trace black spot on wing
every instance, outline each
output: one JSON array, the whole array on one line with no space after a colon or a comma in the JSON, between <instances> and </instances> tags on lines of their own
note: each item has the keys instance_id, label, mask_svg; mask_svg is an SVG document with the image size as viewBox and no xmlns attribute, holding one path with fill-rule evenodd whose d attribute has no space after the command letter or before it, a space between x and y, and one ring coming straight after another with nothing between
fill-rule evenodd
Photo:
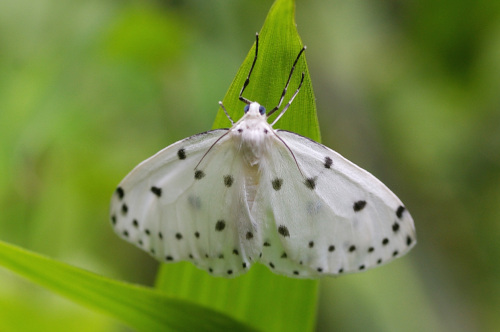
<instances>
[{"instance_id":1,"label":"black spot on wing","mask_svg":"<svg viewBox=\"0 0 500 332\"><path fill-rule=\"evenodd\" d=\"M369 247L368 250L369 254L370 253L374 251L374 247Z\"/></svg>"},{"instance_id":2,"label":"black spot on wing","mask_svg":"<svg viewBox=\"0 0 500 332\"><path fill-rule=\"evenodd\" d=\"M389 243L389 239L388 238L384 238L382 241L382 243L384 246L388 244Z\"/></svg>"},{"instance_id":3,"label":"black spot on wing","mask_svg":"<svg viewBox=\"0 0 500 332\"><path fill-rule=\"evenodd\" d=\"M158 187L154 186L153 185L150 189L152 193L154 193L157 197L161 197L162 193L162 189Z\"/></svg>"},{"instance_id":4,"label":"black spot on wing","mask_svg":"<svg viewBox=\"0 0 500 332\"><path fill-rule=\"evenodd\" d=\"M401 219L404 211L405 211L405 207L403 206L399 206L396 211L396 214L399 219Z\"/></svg>"},{"instance_id":5,"label":"black spot on wing","mask_svg":"<svg viewBox=\"0 0 500 332\"><path fill-rule=\"evenodd\" d=\"M277 179L272 180L272 185L273 189L277 191L280 190L283 183L283 180L279 178L275 178Z\"/></svg>"},{"instance_id":6,"label":"black spot on wing","mask_svg":"<svg viewBox=\"0 0 500 332\"><path fill-rule=\"evenodd\" d=\"M335 250L335 246L334 245L330 245L328 248L329 253L330 252L333 252Z\"/></svg>"},{"instance_id":7,"label":"black spot on wing","mask_svg":"<svg viewBox=\"0 0 500 332\"><path fill-rule=\"evenodd\" d=\"M406 239L406 243L409 247L411 245L413 241L411 237L409 236L408 235Z\"/></svg>"},{"instance_id":8,"label":"black spot on wing","mask_svg":"<svg viewBox=\"0 0 500 332\"><path fill-rule=\"evenodd\" d=\"M165 257L166 261L173 261L174 260L172 256L168 255Z\"/></svg>"},{"instance_id":9,"label":"black spot on wing","mask_svg":"<svg viewBox=\"0 0 500 332\"><path fill-rule=\"evenodd\" d=\"M355 245L351 245L349 248L349 252L354 252L356 250L356 246Z\"/></svg>"},{"instance_id":10,"label":"black spot on wing","mask_svg":"<svg viewBox=\"0 0 500 332\"><path fill-rule=\"evenodd\" d=\"M123 214L126 215L128 211L128 206L125 204L122 205L122 209L121 209Z\"/></svg>"},{"instance_id":11,"label":"black spot on wing","mask_svg":"<svg viewBox=\"0 0 500 332\"><path fill-rule=\"evenodd\" d=\"M289 231L287 227L283 225L280 225L278 228L278 230L279 234L283 236L284 237L290 237L290 235Z\"/></svg>"},{"instance_id":12,"label":"black spot on wing","mask_svg":"<svg viewBox=\"0 0 500 332\"><path fill-rule=\"evenodd\" d=\"M177 154L179 159L182 160L186 159L186 153L184 148L182 148L178 150Z\"/></svg>"},{"instance_id":13,"label":"black spot on wing","mask_svg":"<svg viewBox=\"0 0 500 332\"><path fill-rule=\"evenodd\" d=\"M206 174L201 170L196 170L194 174L194 178L198 180L202 179Z\"/></svg>"},{"instance_id":14,"label":"black spot on wing","mask_svg":"<svg viewBox=\"0 0 500 332\"><path fill-rule=\"evenodd\" d=\"M393 232L395 232L395 233L400 229L400 225L396 222L394 222L394 225L393 223L392 228Z\"/></svg>"},{"instance_id":15,"label":"black spot on wing","mask_svg":"<svg viewBox=\"0 0 500 332\"><path fill-rule=\"evenodd\" d=\"M177 240L181 240L183 237L181 233L176 233L175 237L176 237Z\"/></svg>"},{"instance_id":16,"label":"black spot on wing","mask_svg":"<svg viewBox=\"0 0 500 332\"><path fill-rule=\"evenodd\" d=\"M314 241L310 241L308 244L309 249L310 248L313 248L314 246Z\"/></svg>"},{"instance_id":17,"label":"black spot on wing","mask_svg":"<svg viewBox=\"0 0 500 332\"><path fill-rule=\"evenodd\" d=\"M366 205L367 204L366 201L362 200L355 202L353 206L353 210L356 212L358 212L362 210Z\"/></svg>"},{"instance_id":18,"label":"black spot on wing","mask_svg":"<svg viewBox=\"0 0 500 332\"><path fill-rule=\"evenodd\" d=\"M224 185L227 187L231 187L234 181L234 180L233 176L229 175L226 175L223 177L224 181Z\"/></svg>"},{"instance_id":19,"label":"black spot on wing","mask_svg":"<svg viewBox=\"0 0 500 332\"><path fill-rule=\"evenodd\" d=\"M196 238L199 238L200 236L200 234L197 230L194 234Z\"/></svg>"},{"instance_id":20,"label":"black spot on wing","mask_svg":"<svg viewBox=\"0 0 500 332\"><path fill-rule=\"evenodd\" d=\"M312 190L314 190L316 186L317 177L312 177L310 178L306 178L306 180L304 182L307 187Z\"/></svg>"},{"instance_id":21,"label":"black spot on wing","mask_svg":"<svg viewBox=\"0 0 500 332\"><path fill-rule=\"evenodd\" d=\"M246 234L246 239L249 240L253 238L254 237L252 232L248 231Z\"/></svg>"},{"instance_id":22,"label":"black spot on wing","mask_svg":"<svg viewBox=\"0 0 500 332\"><path fill-rule=\"evenodd\" d=\"M223 220L219 220L216 222L215 229L216 231L220 231L224 230L224 229L226 225L225 221Z\"/></svg>"},{"instance_id":23,"label":"black spot on wing","mask_svg":"<svg viewBox=\"0 0 500 332\"><path fill-rule=\"evenodd\" d=\"M132 223L135 228L139 227L138 226L138 221L135 219L134 218Z\"/></svg>"},{"instance_id":24,"label":"black spot on wing","mask_svg":"<svg viewBox=\"0 0 500 332\"><path fill-rule=\"evenodd\" d=\"M123 198L125 194L123 188L119 187L117 187L116 190L116 192L120 200L123 199Z\"/></svg>"},{"instance_id":25,"label":"black spot on wing","mask_svg":"<svg viewBox=\"0 0 500 332\"><path fill-rule=\"evenodd\" d=\"M111 217L111 221L113 225L116 225L116 215L112 215Z\"/></svg>"},{"instance_id":26,"label":"black spot on wing","mask_svg":"<svg viewBox=\"0 0 500 332\"><path fill-rule=\"evenodd\" d=\"M330 169L333 163L332 159L330 157L326 156L325 158L324 165L325 168Z\"/></svg>"}]
</instances>

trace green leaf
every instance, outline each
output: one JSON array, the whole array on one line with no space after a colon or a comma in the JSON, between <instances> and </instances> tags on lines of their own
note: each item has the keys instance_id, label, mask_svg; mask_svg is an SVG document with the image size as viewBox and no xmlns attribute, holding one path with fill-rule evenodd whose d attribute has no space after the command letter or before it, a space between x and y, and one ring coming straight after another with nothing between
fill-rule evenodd
<instances>
[{"instance_id":1,"label":"green leaf","mask_svg":"<svg viewBox=\"0 0 500 332\"><path fill-rule=\"evenodd\" d=\"M314 329L318 281L293 279L273 274L264 266L256 265L246 275L233 279L214 278L186 263L163 265L157 280L157 290L128 284L106 278L4 243L0 242L0 264L9 269L39 284L80 303L112 315L140 331L248 331L254 328L267 331L310 331ZM294 21L294 0L278 0L271 9L260 33L259 57L244 97L262 103L269 111L278 103L293 62L302 46ZM320 138L312 89L304 55L299 62L284 101L285 105L299 84L301 73L305 72L305 80L301 91L288 111L275 127L290 130L317 140ZM225 106L235 120L241 117L243 105L237 98L253 59L254 53L253 47L241 67L224 100ZM220 110L213 127L227 127L230 123Z\"/></svg>"},{"instance_id":2,"label":"green leaf","mask_svg":"<svg viewBox=\"0 0 500 332\"><path fill-rule=\"evenodd\" d=\"M215 278L189 263L163 264L157 279L157 286L168 294L214 308L261 330L270 331L313 331L315 322L318 282L314 280L299 280L276 275L270 272L268 268L258 264L254 265L247 274L233 279ZM293 0L277 0L271 9L259 36L259 55L249 83L243 96L264 106L268 111L277 105L294 61L302 47L301 41L296 29L294 19L295 6ZM299 85L301 73L305 73L304 83L292 105L274 127L292 131L319 141L320 137L313 91L304 55L303 54L298 63L281 108L286 104ZM237 98L250 69L255 53L254 44L240 68L225 97L223 102L228 112L236 122L243 114L244 104ZM222 109L219 109L213 128L229 127L230 123Z\"/></svg>"},{"instance_id":3,"label":"green leaf","mask_svg":"<svg viewBox=\"0 0 500 332\"><path fill-rule=\"evenodd\" d=\"M275 107L278 103L294 61L303 45L296 29L294 18L295 7L293 0L277 0L271 9L259 34L259 52L257 61L251 76L250 81L243 95L248 99L255 101L266 107L267 111ZM276 124L275 128L290 130L319 142L320 136L314 95L310 78L306 63L306 50L297 64L281 108L282 109L296 90L300 82L301 73L305 74L304 82L299 93L286 113ZM226 94L223 102L229 114L235 121L242 117L244 104L237 98L249 72L255 53L255 43L254 43ZM229 127L230 123L221 107L217 115L213 128ZM272 115L270 122L276 117Z\"/></svg>"},{"instance_id":4,"label":"green leaf","mask_svg":"<svg viewBox=\"0 0 500 332\"><path fill-rule=\"evenodd\" d=\"M119 319L140 331L252 331L251 328L235 320L213 310L178 299L170 298L156 290L117 281L53 260L0 241L0 265L13 271L41 285L84 305L97 309Z\"/></svg>"}]
</instances>

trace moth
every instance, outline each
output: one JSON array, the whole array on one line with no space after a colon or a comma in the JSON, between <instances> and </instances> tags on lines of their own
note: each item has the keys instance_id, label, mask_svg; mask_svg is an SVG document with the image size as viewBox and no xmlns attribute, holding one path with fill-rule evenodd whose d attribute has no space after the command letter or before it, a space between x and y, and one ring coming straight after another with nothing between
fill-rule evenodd
<instances>
[{"instance_id":1,"label":"moth","mask_svg":"<svg viewBox=\"0 0 500 332\"><path fill-rule=\"evenodd\" d=\"M234 123L223 104L219 103L233 126L228 129L216 129L192 136L172 144L138 165L123 180L116 189L111 200L110 217L113 228L120 237L149 253L162 262L189 261L214 276L233 277L247 272L255 262L264 264L275 273L296 278L315 278L363 271L389 262L407 253L417 243L414 224L411 216L401 201L379 180L326 146L292 132L274 129L273 125L283 116L299 92L304 80L304 72L294 94L271 124L266 120L280 108L296 65L306 47L301 49L294 62L278 105L268 113L260 103L242 97L258 57L259 37L257 33L254 61L238 97L245 104L243 117Z\"/></svg>"}]
</instances>

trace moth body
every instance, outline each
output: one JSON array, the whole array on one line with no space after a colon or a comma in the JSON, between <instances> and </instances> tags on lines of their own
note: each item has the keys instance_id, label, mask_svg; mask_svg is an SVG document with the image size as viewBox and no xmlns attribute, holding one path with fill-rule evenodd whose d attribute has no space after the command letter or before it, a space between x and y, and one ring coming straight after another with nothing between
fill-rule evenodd
<instances>
[{"instance_id":1,"label":"moth body","mask_svg":"<svg viewBox=\"0 0 500 332\"><path fill-rule=\"evenodd\" d=\"M407 253L416 243L416 235L412 217L397 196L375 177L327 147L295 133L273 129L272 125L284 114L299 91L304 79L304 72L298 88L271 124L267 122L268 117L280 108L295 67L305 47L299 53L293 65L278 105L267 114L263 106L242 96L257 58L258 34L254 61L247 78L240 92L239 99L246 104L244 116L235 124L220 101L220 104L233 126L229 129L218 129L192 136L171 145L141 163L125 177L116 189L111 202L110 217L113 228L119 236L164 262L189 261L214 276L232 277L245 273L256 261L264 264L276 273L296 278L313 278L359 272L382 265Z\"/></svg>"},{"instance_id":2,"label":"moth body","mask_svg":"<svg viewBox=\"0 0 500 332\"><path fill-rule=\"evenodd\" d=\"M257 166L265 156L266 152L270 147L270 140L275 139L273 136L274 130L268 123L266 118L265 109L262 115L260 110L264 108L258 102L252 102L249 106L245 114L230 130L230 137L233 141L236 149L238 149L249 166Z\"/></svg>"}]
</instances>

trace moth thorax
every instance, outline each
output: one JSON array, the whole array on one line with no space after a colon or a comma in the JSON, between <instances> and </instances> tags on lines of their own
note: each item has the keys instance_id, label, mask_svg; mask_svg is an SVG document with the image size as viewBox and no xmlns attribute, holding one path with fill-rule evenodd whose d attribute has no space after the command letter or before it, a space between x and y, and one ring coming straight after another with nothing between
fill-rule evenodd
<instances>
[{"instance_id":1,"label":"moth thorax","mask_svg":"<svg viewBox=\"0 0 500 332\"><path fill-rule=\"evenodd\" d=\"M260 161L268 150L269 148L271 131L272 129L265 120L259 119L249 119L242 122L235 127L232 132L233 141L245 160L250 166L254 166L258 165Z\"/></svg>"}]
</instances>

